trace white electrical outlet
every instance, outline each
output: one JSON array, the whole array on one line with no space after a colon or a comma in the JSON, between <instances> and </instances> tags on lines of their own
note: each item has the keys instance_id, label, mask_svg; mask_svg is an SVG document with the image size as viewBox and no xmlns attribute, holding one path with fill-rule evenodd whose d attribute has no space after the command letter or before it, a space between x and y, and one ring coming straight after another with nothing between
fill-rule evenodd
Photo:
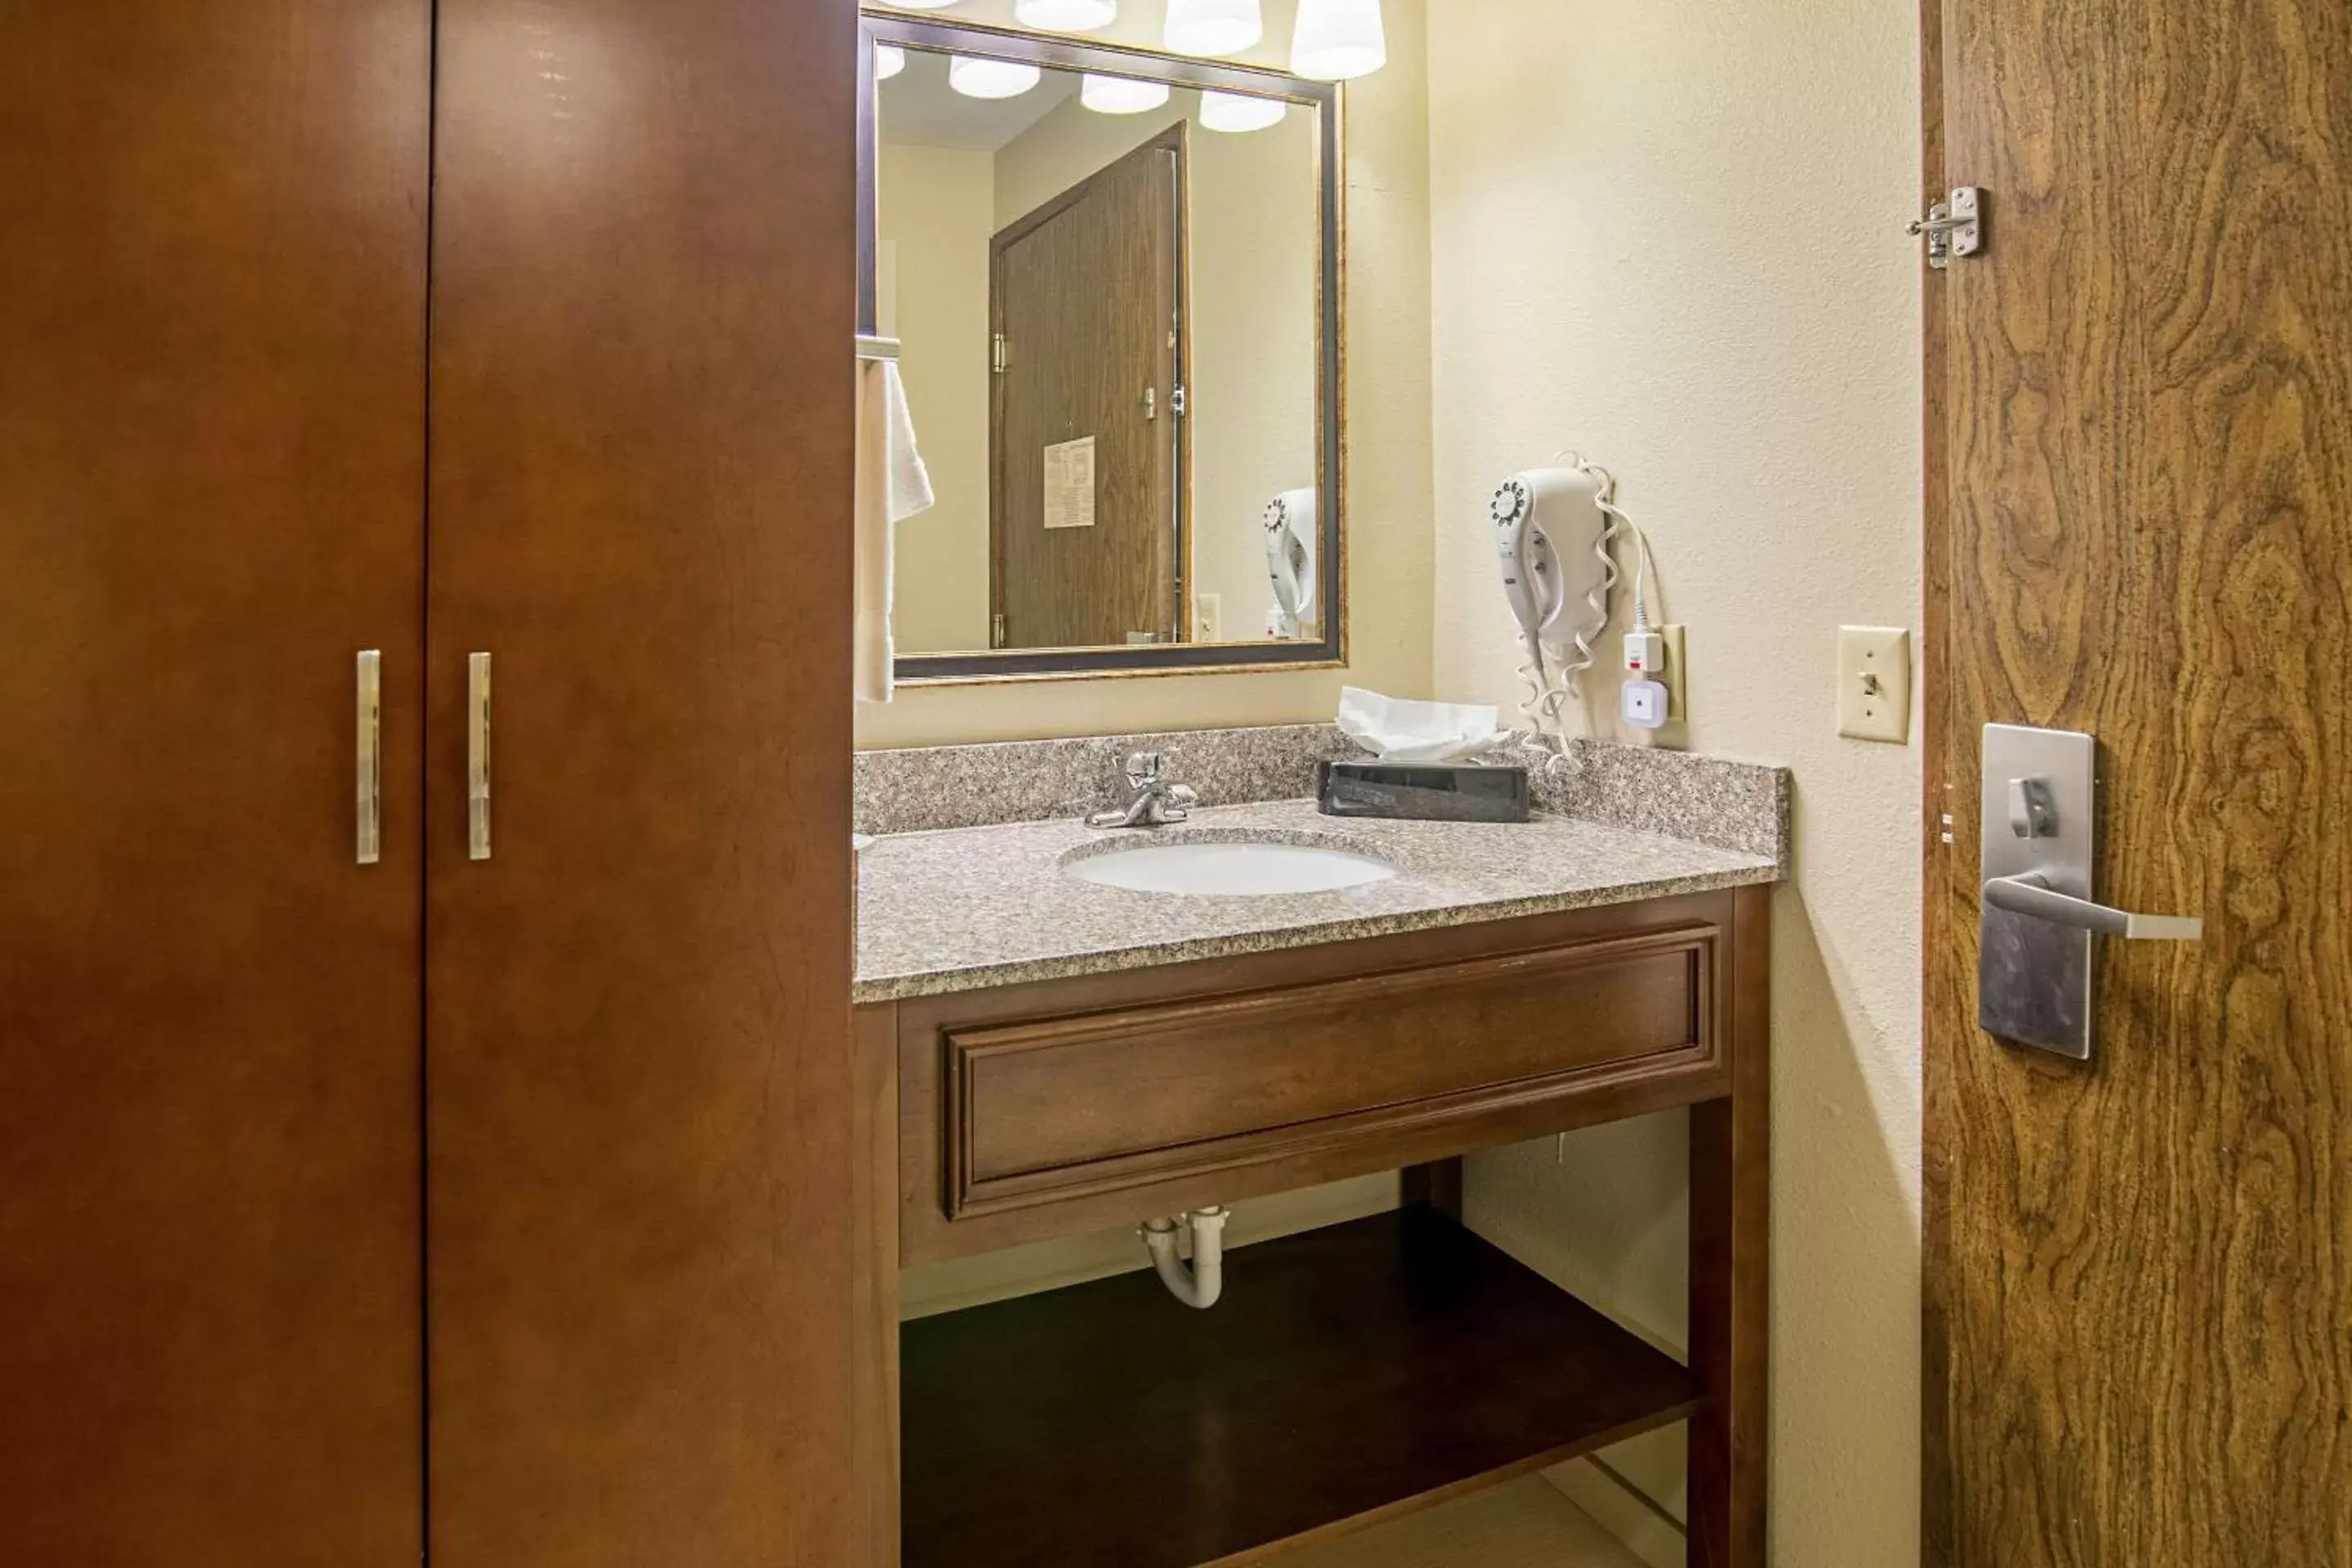
<instances>
[{"instance_id":1,"label":"white electrical outlet","mask_svg":"<svg viewBox=\"0 0 2352 1568\"><path fill-rule=\"evenodd\" d=\"M1192 618L1192 638L1195 642L1214 643L1223 641L1222 599L1219 594L1202 593L1194 595Z\"/></svg>"},{"instance_id":2,"label":"white electrical outlet","mask_svg":"<svg viewBox=\"0 0 2352 1568\"><path fill-rule=\"evenodd\" d=\"M1911 663L1908 630L1891 627L1845 626L1840 628L1837 664L1838 727L1840 734L1854 739L1899 744L1907 743L1910 731Z\"/></svg>"}]
</instances>

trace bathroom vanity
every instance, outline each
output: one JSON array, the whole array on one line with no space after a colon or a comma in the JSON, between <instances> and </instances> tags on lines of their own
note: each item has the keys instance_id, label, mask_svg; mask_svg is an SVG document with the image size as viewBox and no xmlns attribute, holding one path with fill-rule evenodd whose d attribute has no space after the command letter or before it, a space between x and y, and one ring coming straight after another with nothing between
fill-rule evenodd
<instances>
[{"instance_id":1,"label":"bathroom vanity","mask_svg":"<svg viewBox=\"0 0 2352 1568\"><path fill-rule=\"evenodd\" d=\"M1689 1420L1692 1564L1762 1563L1769 885L1781 875L1778 844L1748 852L1593 820L1546 815L1527 825L1332 821L1301 800L1218 805L1178 826L1116 834L1071 816L881 837L862 851L858 1033L871 1286L866 1309L870 1523L882 1558L915 1568L1178 1567L1234 1563L1515 1476L1675 1420ZM1683 1366L1513 1260L1461 1225L1461 1156L1475 1150L1679 1106L1691 1107L1691 1363ZM1227 1253L1223 1300L1189 1311L1146 1270L899 1324L897 1269L1389 1170L1403 1171L1403 1208ZM1380 879L1328 891L1169 893L1104 885L1073 873L1106 858L1203 843L1235 847L1244 880L1253 844L1380 865Z\"/></svg>"}]
</instances>

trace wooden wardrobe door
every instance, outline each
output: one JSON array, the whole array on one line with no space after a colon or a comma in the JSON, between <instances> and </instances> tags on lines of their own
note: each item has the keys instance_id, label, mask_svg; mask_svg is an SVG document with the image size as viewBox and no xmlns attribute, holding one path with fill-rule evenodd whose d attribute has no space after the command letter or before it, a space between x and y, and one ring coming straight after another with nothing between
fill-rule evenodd
<instances>
[{"instance_id":1,"label":"wooden wardrobe door","mask_svg":"<svg viewBox=\"0 0 2352 1568\"><path fill-rule=\"evenodd\" d=\"M7 322L0 353L0 1562L33 1568L414 1568L422 1543L419 1201L420 734L430 7L425 0L82 0L0 5L0 296ZM355 653L383 652L386 810L380 863L356 863Z\"/></svg>"},{"instance_id":2,"label":"wooden wardrobe door","mask_svg":"<svg viewBox=\"0 0 2352 1568\"><path fill-rule=\"evenodd\" d=\"M427 1047L432 1546L436 1568L690 1564L703 1568L850 1568L850 695L856 12L849 0L441 0L437 111L432 434ZM492 858L467 858L467 661L494 656Z\"/></svg>"}]
</instances>

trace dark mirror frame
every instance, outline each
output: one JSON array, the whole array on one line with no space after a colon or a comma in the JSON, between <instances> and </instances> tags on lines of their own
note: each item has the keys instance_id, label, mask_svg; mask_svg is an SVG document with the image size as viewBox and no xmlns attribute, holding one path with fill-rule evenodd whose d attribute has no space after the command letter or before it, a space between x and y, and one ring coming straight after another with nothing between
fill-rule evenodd
<instances>
[{"instance_id":1,"label":"dark mirror frame","mask_svg":"<svg viewBox=\"0 0 2352 1568\"><path fill-rule=\"evenodd\" d=\"M1281 99L1318 110L1318 201L1321 240L1318 295L1318 477L1322 555L1321 640L991 651L898 657L895 679L905 683L979 683L1009 679L1331 668L1346 662L1347 619L1344 279L1344 96L1339 87L1271 70L1053 36L866 9L861 11L858 152L859 228L857 331L871 335L877 324L877 135L874 44L882 43L1165 82L1172 86Z\"/></svg>"}]
</instances>

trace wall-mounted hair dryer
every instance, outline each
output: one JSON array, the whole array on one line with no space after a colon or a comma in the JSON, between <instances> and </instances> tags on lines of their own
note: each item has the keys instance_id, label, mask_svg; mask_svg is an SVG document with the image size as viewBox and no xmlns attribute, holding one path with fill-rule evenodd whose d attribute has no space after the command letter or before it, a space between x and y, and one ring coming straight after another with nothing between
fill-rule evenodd
<instances>
[{"instance_id":1,"label":"wall-mounted hair dryer","mask_svg":"<svg viewBox=\"0 0 2352 1568\"><path fill-rule=\"evenodd\" d=\"M1521 632L1526 657L1519 672L1527 685L1526 713L1539 731L1557 731L1561 707L1575 692L1574 679L1595 661L1591 645L1608 625L1610 594L1619 575L1610 549L1617 526L1612 481L1605 470L1577 459L1575 466L1538 468L1514 476L1496 489L1490 507L1505 596Z\"/></svg>"},{"instance_id":2,"label":"wall-mounted hair dryer","mask_svg":"<svg viewBox=\"0 0 2352 1568\"><path fill-rule=\"evenodd\" d=\"M1273 596L1267 629L1271 637L1287 639L1299 638L1319 613L1318 563L1319 531L1318 491L1313 486L1286 490L1269 502L1262 517Z\"/></svg>"}]
</instances>

